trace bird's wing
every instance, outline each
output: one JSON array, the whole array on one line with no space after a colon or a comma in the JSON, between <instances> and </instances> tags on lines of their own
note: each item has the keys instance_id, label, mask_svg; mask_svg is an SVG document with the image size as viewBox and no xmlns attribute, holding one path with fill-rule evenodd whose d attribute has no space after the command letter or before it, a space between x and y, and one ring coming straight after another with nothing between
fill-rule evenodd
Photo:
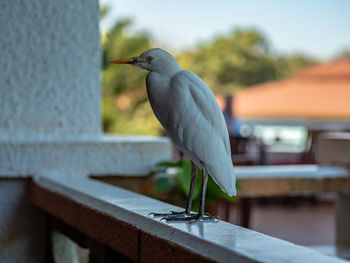
<instances>
[{"instance_id":1,"label":"bird's wing","mask_svg":"<svg viewBox=\"0 0 350 263\"><path fill-rule=\"evenodd\" d=\"M214 149L208 149L209 145L217 144L215 148L222 146L221 149L230 157L230 148L227 128L221 111L212 92L204 82L195 74L189 71L182 70L173 77L171 81L171 85L168 91L168 118L167 129L171 136L187 150L195 154L198 159L204 162L209 162L212 158L212 154L216 154Z\"/></svg>"},{"instance_id":2,"label":"bird's wing","mask_svg":"<svg viewBox=\"0 0 350 263\"><path fill-rule=\"evenodd\" d=\"M195 74L189 71L182 70L172 78L170 87L167 92L165 107L167 114L167 121L163 125L177 146L182 150L200 167L203 163L207 171L221 188L224 191L231 196L236 194L234 169L232 163L228 132L223 115L212 92L202 80Z\"/></svg>"}]
</instances>

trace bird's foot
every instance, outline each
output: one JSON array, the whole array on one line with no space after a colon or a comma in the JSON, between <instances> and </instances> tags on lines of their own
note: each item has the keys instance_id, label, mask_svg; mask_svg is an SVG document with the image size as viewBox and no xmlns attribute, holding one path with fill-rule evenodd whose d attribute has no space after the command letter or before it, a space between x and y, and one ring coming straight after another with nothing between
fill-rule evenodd
<instances>
[{"instance_id":1,"label":"bird's foot","mask_svg":"<svg viewBox=\"0 0 350 263\"><path fill-rule=\"evenodd\" d=\"M179 212L173 211L168 212L170 213L150 213L147 215L153 215L153 217L162 217L162 219L164 219L172 217L185 217L193 215L195 215L194 213L190 213L186 211Z\"/></svg>"},{"instance_id":2,"label":"bird's foot","mask_svg":"<svg viewBox=\"0 0 350 263\"><path fill-rule=\"evenodd\" d=\"M210 214L206 213L204 215L194 214L196 215L190 214L192 215L182 216L170 216L164 217L160 220L166 220L166 222L187 222L191 223L198 222L212 222L216 223L219 222L220 218L217 216L211 216Z\"/></svg>"}]
</instances>

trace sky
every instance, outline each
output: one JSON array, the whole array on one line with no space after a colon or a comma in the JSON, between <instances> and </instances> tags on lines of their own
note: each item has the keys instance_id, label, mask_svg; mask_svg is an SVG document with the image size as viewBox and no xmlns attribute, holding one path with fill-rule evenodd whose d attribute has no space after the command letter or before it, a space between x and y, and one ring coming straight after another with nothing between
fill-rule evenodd
<instances>
[{"instance_id":1,"label":"sky","mask_svg":"<svg viewBox=\"0 0 350 263\"><path fill-rule=\"evenodd\" d=\"M105 31L116 19L123 17L133 18L132 31L148 31L158 45L172 51L178 51L191 48L202 42L207 42L217 35L226 34L239 27L257 28L265 34L269 41L274 52L281 54L301 53L322 59L330 59L341 51L346 49L350 50L350 0L310 0L306 1L298 0L291 1L269 0L214 0L176 0L170 1L162 0L100 0L100 4L105 4L110 7L110 14L101 24L101 30Z\"/></svg>"}]
</instances>

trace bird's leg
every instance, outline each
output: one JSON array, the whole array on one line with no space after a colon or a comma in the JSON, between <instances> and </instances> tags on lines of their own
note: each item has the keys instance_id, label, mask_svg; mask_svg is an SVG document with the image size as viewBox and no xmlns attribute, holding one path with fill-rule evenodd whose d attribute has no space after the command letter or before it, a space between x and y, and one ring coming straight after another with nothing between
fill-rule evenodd
<instances>
[{"instance_id":1,"label":"bird's leg","mask_svg":"<svg viewBox=\"0 0 350 263\"><path fill-rule=\"evenodd\" d=\"M171 217L165 217L166 221L178 221L176 222L183 221L188 222L203 221L207 221L218 222L218 217L213 216L204 213L205 205L206 191L208 179L208 174L204 168L202 171L202 186L200 204L199 210L198 214L194 215L191 215L184 217L175 216Z\"/></svg>"},{"instance_id":2,"label":"bird's leg","mask_svg":"<svg viewBox=\"0 0 350 263\"><path fill-rule=\"evenodd\" d=\"M168 213L150 213L150 215L152 215L155 217L162 217L166 218L167 217L186 216L190 216L191 214L192 197L193 197L194 188L197 177L197 170L196 166L192 160L191 162L191 181L190 188L187 200L186 207L185 211L181 212L171 211Z\"/></svg>"},{"instance_id":3,"label":"bird's leg","mask_svg":"<svg viewBox=\"0 0 350 263\"><path fill-rule=\"evenodd\" d=\"M196 180L197 178L197 170L196 166L192 160L191 163L191 181L190 188L189 192L186 206L185 213L189 215L191 211L192 201L193 194Z\"/></svg>"},{"instance_id":4,"label":"bird's leg","mask_svg":"<svg viewBox=\"0 0 350 263\"><path fill-rule=\"evenodd\" d=\"M205 204L206 191L208 179L208 175L206 171L203 168L202 175L202 187L200 203L199 211L197 217L198 215L198 219L199 218L204 216Z\"/></svg>"}]
</instances>

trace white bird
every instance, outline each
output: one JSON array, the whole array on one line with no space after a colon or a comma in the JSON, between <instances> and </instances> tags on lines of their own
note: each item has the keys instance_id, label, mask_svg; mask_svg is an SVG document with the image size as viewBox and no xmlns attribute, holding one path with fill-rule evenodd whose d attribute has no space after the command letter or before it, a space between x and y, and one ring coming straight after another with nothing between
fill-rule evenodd
<instances>
[{"instance_id":1,"label":"white bird","mask_svg":"<svg viewBox=\"0 0 350 263\"><path fill-rule=\"evenodd\" d=\"M236 195L236 179L232 162L228 132L223 115L213 93L200 77L190 71L182 70L175 58L164 50L157 48L145 51L138 57L114 60L110 63L117 64L129 64L149 72L146 79L147 92L151 106L155 115L170 136L175 145L192 160L192 174L190 190L185 212L171 212L167 214L153 214L157 216L163 216L168 220L183 220L187 221L200 220L214 220L215 218L204 213L206 187L209 174L222 190L230 196ZM197 174L194 163L202 170L202 187L199 214L191 214L192 195Z\"/></svg>"}]
</instances>

